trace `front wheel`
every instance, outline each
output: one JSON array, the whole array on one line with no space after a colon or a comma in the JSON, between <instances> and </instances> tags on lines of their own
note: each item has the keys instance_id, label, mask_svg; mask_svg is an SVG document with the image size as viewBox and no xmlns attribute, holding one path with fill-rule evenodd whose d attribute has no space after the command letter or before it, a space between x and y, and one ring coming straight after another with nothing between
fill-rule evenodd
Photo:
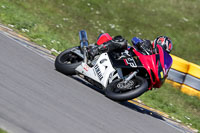
<instances>
[{"instance_id":1,"label":"front wheel","mask_svg":"<svg viewBox=\"0 0 200 133\"><path fill-rule=\"evenodd\" d=\"M80 49L79 47L73 47L75 48L71 48L64 51L57 56L55 62L55 66L56 70L67 75L74 75L75 73L75 69L82 63L83 59L83 58L72 52L73 49L81 50Z\"/></svg>"},{"instance_id":2,"label":"front wheel","mask_svg":"<svg viewBox=\"0 0 200 133\"><path fill-rule=\"evenodd\" d=\"M137 76L132 79L133 80L127 81L129 82L125 84L123 80L122 79L118 79L114 81L110 84L109 84L105 90L105 95L109 98L116 101L123 101L130 100L134 98L138 97L144 93L144 92L148 90L148 84L147 80L142 77L138 76Z\"/></svg>"}]
</instances>

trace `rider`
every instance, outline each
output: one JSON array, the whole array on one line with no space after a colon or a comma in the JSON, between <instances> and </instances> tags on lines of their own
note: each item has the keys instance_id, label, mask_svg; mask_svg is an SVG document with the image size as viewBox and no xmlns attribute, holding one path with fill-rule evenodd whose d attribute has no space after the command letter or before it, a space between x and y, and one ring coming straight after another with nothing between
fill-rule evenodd
<instances>
[{"instance_id":1,"label":"rider","mask_svg":"<svg viewBox=\"0 0 200 133\"><path fill-rule=\"evenodd\" d=\"M100 34L97 41L97 45L95 45L89 48L88 51L89 56L92 58L95 56L105 52L108 52L119 49L123 49L126 50L128 46L127 40L126 40L121 36L115 36L112 40L112 37L107 33L103 33L105 34ZM149 40L142 40L139 38L134 37L137 41L136 43L133 38L132 42L133 44L137 49L137 50L144 54L149 55L155 53L157 53L157 45L160 45L163 49L169 53L171 52L172 48L172 43L170 39L168 37L164 36L159 36L154 40L152 44L151 43Z\"/></svg>"},{"instance_id":2,"label":"rider","mask_svg":"<svg viewBox=\"0 0 200 133\"><path fill-rule=\"evenodd\" d=\"M132 40L132 42L136 49L142 53L146 55L150 55L153 54L158 53L157 45L160 45L166 52L170 53L172 49L172 43L171 39L166 36L160 36L158 37L154 40L152 44L151 43L149 40L141 40L140 38L134 37Z\"/></svg>"},{"instance_id":3,"label":"rider","mask_svg":"<svg viewBox=\"0 0 200 133\"><path fill-rule=\"evenodd\" d=\"M156 38L152 44L153 50L154 48L156 53L157 51L157 45L160 45L166 52L170 53L173 47L172 42L170 38L166 36L160 36Z\"/></svg>"}]
</instances>

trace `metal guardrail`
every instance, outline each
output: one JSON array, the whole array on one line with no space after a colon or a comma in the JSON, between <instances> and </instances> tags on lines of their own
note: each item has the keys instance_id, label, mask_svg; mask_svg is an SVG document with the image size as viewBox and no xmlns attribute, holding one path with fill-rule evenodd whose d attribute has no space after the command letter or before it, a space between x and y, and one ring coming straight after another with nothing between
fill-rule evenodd
<instances>
[{"instance_id":1,"label":"metal guardrail","mask_svg":"<svg viewBox=\"0 0 200 133\"><path fill-rule=\"evenodd\" d=\"M179 89L184 93L189 94L187 95L198 96L200 99L200 66L199 66L195 64L182 59L176 56L172 55L171 55L173 59L173 63L171 68L168 74L168 77L167 82L171 84L177 88L181 88Z\"/></svg>"}]
</instances>

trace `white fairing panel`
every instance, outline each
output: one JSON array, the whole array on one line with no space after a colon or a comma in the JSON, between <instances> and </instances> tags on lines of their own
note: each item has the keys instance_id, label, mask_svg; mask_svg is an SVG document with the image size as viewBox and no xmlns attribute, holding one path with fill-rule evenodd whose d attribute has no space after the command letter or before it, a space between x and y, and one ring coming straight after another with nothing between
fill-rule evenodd
<instances>
[{"instance_id":1,"label":"white fairing panel","mask_svg":"<svg viewBox=\"0 0 200 133\"><path fill-rule=\"evenodd\" d=\"M107 86L109 80L109 76L116 70L112 67L112 65L108 56L107 53L102 53L104 54L101 54L99 58L93 67L89 67L86 63L83 62L81 65L76 68L76 72L77 71L88 77L89 77L94 80L98 82L104 86L104 87L108 87Z\"/></svg>"}]
</instances>

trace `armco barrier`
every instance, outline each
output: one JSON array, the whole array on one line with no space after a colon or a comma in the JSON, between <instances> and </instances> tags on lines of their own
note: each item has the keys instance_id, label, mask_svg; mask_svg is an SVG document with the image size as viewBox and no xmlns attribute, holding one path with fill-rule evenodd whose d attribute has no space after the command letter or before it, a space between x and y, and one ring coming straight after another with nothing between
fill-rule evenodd
<instances>
[{"instance_id":1,"label":"armco barrier","mask_svg":"<svg viewBox=\"0 0 200 133\"><path fill-rule=\"evenodd\" d=\"M171 55L173 59L173 61L172 68L178 71L183 73L187 73L188 71L189 66L189 62L176 56L172 55Z\"/></svg>"},{"instance_id":2,"label":"armco barrier","mask_svg":"<svg viewBox=\"0 0 200 133\"><path fill-rule=\"evenodd\" d=\"M187 95L198 96L200 99L200 66L197 65L193 63L191 63L176 56L172 55L171 55L173 59L173 63L171 68L168 74L168 78L167 82L173 85L174 87L179 88L184 93L189 94Z\"/></svg>"},{"instance_id":3,"label":"armco barrier","mask_svg":"<svg viewBox=\"0 0 200 133\"><path fill-rule=\"evenodd\" d=\"M186 94L193 96L198 96L200 99L200 92L197 90L189 86L183 84L181 87L181 91Z\"/></svg>"}]
</instances>

